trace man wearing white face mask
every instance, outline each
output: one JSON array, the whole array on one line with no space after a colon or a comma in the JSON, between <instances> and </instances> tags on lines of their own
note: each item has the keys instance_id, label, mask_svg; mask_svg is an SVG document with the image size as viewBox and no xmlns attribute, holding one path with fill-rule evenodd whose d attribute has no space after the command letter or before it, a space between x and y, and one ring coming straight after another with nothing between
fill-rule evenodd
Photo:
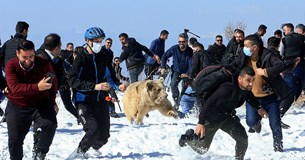
<instances>
[{"instance_id":1,"label":"man wearing white face mask","mask_svg":"<svg viewBox=\"0 0 305 160\"><path fill-rule=\"evenodd\" d=\"M68 82L72 89L76 107L78 111L78 115L83 126L83 128L86 133L80 142L77 149L71 154L69 158L73 159L77 157L84 157L86 153L91 147L96 150L100 149L105 144L106 144L110 135L109 131L110 127L110 122L109 109L105 98L109 94L106 92L110 89L110 85L107 81L110 79L114 82L112 87L124 91L125 89L125 85L120 83L120 81L116 78L115 73L110 63L107 63L106 55L101 53L102 43L105 36L103 30L97 27L93 27L86 30L85 35L86 44L82 51L77 52L72 67L72 69L68 76Z\"/></svg>"}]
</instances>

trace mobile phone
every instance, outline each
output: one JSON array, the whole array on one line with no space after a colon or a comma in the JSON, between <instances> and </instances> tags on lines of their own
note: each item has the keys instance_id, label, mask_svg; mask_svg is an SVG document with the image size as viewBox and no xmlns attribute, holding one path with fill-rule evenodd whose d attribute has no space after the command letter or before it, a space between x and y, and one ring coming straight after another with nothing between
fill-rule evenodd
<instances>
[{"instance_id":1,"label":"mobile phone","mask_svg":"<svg viewBox=\"0 0 305 160\"><path fill-rule=\"evenodd\" d=\"M50 72L48 72L47 71L46 78L50 77L50 79L46 82L51 83L54 81L55 76L56 75Z\"/></svg>"}]
</instances>

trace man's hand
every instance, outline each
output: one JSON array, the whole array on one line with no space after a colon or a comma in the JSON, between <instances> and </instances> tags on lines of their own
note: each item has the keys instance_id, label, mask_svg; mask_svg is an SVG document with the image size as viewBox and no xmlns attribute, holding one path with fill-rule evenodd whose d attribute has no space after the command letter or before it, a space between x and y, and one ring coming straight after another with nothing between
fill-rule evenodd
<instances>
[{"instance_id":1,"label":"man's hand","mask_svg":"<svg viewBox=\"0 0 305 160\"><path fill-rule=\"evenodd\" d=\"M110 86L109 83L105 82L101 83L95 85L95 90L109 91L110 90Z\"/></svg>"},{"instance_id":2,"label":"man's hand","mask_svg":"<svg viewBox=\"0 0 305 160\"><path fill-rule=\"evenodd\" d=\"M266 118L269 117L269 116L265 109L263 108L261 108L257 111L258 113L262 118Z\"/></svg>"},{"instance_id":3,"label":"man's hand","mask_svg":"<svg viewBox=\"0 0 305 160\"><path fill-rule=\"evenodd\" d=\"M205 126L201 124L197 124L195 132L196 134L197 135L201 137L199 138L203 138L205 134Z\"/></svg>"},{"instance_id":4,"label":"man's hand","mask_svg":"<svg viewBox=\"0 0 305 160\"><path fill-rule=\"evenodd\" d=\"M184 73L180 75L180 78L185 78L190 77L186 74Z\"/></svg>"},{"instance_id":5,"label":"man's hand","mask_svg":"<svg viewBox=\"0 0 305 160\"><path fill-rule=\"evenodd\" d=\"M5 94L9 93L8 87L5 87L3 91L1 91Z\"/></svg>"},{"instance_id":6,"label":"man's hand","mask_svg":"<svg viewBox=\"0 0 305 160\"><path fill-rule=\"evenodd\" d=\"M118 85L120 86L118 87L120 91L124 92L126 88L126 85L124 84L120 84L122 85Z\"/></svg>"},{"instance_id":7,"label":"man's hand","mask_svg":"<svg viewBox=\"0 0 305 160\"><path fill-rule=\"evenodd\" d=\"M256 70L256 74L261 75L259 76L264 76L265 74L265 73L264 69L260 68L257 68Z\"/></svg>"},{"instance_id":8,"label":"man's hand","mask_svg":"<svg viewBox=\"0 0 305 160\"><path fill-rule=\"evenodd\" d=\"M293 68L294 68L298 65L300 61L300 57L296 57L294 60L294 64Z\"/></svg>"},{"instance_id":9,"label":"man's hand","mask_svg":"<svg viewBox=\"0 0 305 160\"><path fill-rule=\"evenodd\" d=\"M45 76L40 82L39 80L38 87L39 92L40 91L44 91L50 89L52 87L52 83L48 83L48 79L49 81L50 77L45 78Z\"/></svg>"},{"instance_id":10,"label":"man's hand","mask_svg":"<svg viewBox=\"0 0 305 160\"><path fill-rule=\"evenodd\" d=\"M154 59L156 60L158 64L161 64L161 61L159 56L158 55L154 55L153 58Z\"/></svg>"},{"instance_id":11,"label":"man's hand","mask_svg":"<svg viewBox=\"0 0 305 160\"><path fill-rule=\"evenodd\" d=\"M165 74L165 68L161 68L160 72L162 76L163 75Z\"/></svg>"}]
</instances>

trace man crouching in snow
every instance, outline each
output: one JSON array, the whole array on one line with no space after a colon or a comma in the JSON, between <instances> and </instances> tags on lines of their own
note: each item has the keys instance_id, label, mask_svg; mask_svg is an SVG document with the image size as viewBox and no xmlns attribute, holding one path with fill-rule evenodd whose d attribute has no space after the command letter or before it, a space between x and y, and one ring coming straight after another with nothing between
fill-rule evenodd
<instances>
[{"instance_id":1,"label":"man crouching in snow","mask_svg":"<svg viewBox=\"0 0 305 160\"><path fill-rule=\"evenodd\" d=\"M252 106L256 108L259 114L263 117L264 115L268 116L266 111L258 105L259 103L255 98L251 91L255 73L253 69L249 67L245 67L240 72L236 82L226 82L220 85L218 89L208 98L201 111L199 117L199 121L196 127L195 134L194 130L190 129L183 135L181 137L178 144L182 147L188 145L195 151L200 154L206 153L210 146L214 136L218 129L220 129L227 133L236 141L235 154L236 159L240 160L244 159L245 154L248 146L248 137L244 127L242 125L239 118L235 114L235 108L239 107L246 101L252 104Z\"/></svg>"}]
</instances>

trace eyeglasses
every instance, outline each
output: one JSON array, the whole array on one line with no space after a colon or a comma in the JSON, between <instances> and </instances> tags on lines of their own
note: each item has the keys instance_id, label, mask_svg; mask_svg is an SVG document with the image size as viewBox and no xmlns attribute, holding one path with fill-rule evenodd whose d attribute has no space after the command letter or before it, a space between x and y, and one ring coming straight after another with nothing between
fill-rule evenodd
<instances>
[{"instance_id":1,"label":"eyeglasses","mask_svg":"<svg viewBox=\"0 0 305 160\"><path fill-rule=\"evenodd\" d=\"M115 60L114 62L118 63L119 61L120 60Z\"/></svg>"},{"instance_id":2,"label":"eyeglasses","mask_svg":"<svg viewBox=\"0 0 305 160\"><path fill-rule=\"evenodd\" d=\"M219 39L215 41L222 42L222 41L223 40Z\"/></svg>"},{"instance_id":3,"label":"eyeglasses","mask_svg":"<svg viewBox=\"0 0 305 160\"><path fill-rule=\"evenodd\" d=\"M178 41L179 45L181 43L186 43L186 41Z\"/></svg>"},{"instance_id":4,"label":"eyeglasses","mask_svg":"<svg viewBox=\"0 0 305 160\"><path fill-rule=\"evenodd\" d=\"M112 42L107 42L108 44L112 44Z\"/></svg>"}]
</instances>

